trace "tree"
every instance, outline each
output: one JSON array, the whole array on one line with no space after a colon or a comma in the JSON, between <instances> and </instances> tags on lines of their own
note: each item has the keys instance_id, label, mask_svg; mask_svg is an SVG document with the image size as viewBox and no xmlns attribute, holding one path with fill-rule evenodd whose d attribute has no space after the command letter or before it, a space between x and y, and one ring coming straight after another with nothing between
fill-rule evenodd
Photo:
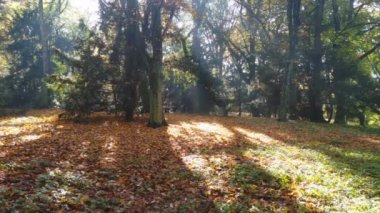
<instances>
[{"instance_id":1,"label":"tree","mask_svg":"<svg viewBox=\"0 0 380 213\"><path fill-rule=\"evenodd\" d=\"M310 97L310 120L316 122L323 122L324 120L322 108L322 102L321 98L322 86L323 82L321 80L322 61L323 51L323 45L321 37L322 29L322 24L324 12L324 8L325 2L324 0L315 0L314 25L314 44L313 51L311 55L312 65L312 74L310 94L309 99Z\"/></svg>"},{"instance_id":2,"label":"tree","mask_svg":"<svg viewBox=\"0 0 380 213\"><path fill-rule=\"evenodd\" d=\"M46 29L46 25L44 7L44 2L43 0L39 0L38 5L39 18L40 38L40 42L42 49L42 75L44 79L50 72L50 66L49 68L50 62L49 56L48 37L49 37L48 32ZM48 90L46 85L42 83L41 87L40 98L40 106L43 107L47 107L49 104Z\"/></svg>"},{"instance_id":3,"label":"tree","mask_svg":"<svg viewBox=\"0 0 380 213\"><path fill-rule=\"evenodd\" d=\"M51 88L58 96L57 98L60 102L62 107L74 121L79 122L85 121L92 112L105 109L107 96L102 86L106 84L107 74L107 69L101 55L104 47L102 40L97 37L96 33L90 30L82 20L77 28L80 32L79 36L75 38L76 45L75 50L76 54L69 56L56 49L55 54L63 62L69 65L67 68L53 74L49 78Z\"/></svg>"},{"instance_id":4,"label":"tree","mask_svg":"<svg viewBox=\"0 0 380 213\"><path fill-rule=\"evenodd\" d=\"M297 56L296 56L298 37L298 30L300 23L300 18L301 0L288 0L287 10L289 37L288 67L287 71L285 75L283 86L281 97L281 103L279 111L278 116L279 121L287 121L289 117L289 112L290 98L291 92L294 87L294 78L297 67Z\"/></svg>"},{"instance_id":5,"label":"tree","mask_svg":"<svg viewBox=\"0 0 380 213\"><path fill-rule=\"evenodd\" d=\"M163 46L162 27L162 23L161 12L163 5L164 1L154 0L150 1L151 9L151 38L153 51L152 62L151 66L149 70L149 82L150 90L149 88L150 99L149 126L155 128L160 127L166 125L163 108L162 89L162 74Z\"/></svg>"},{"instance_id":6,"label":"tree","mask_svg":"<svg viewBox=\"0 0 380 213\"><path fill-rule=\"evenodd\" d=\"M142 35L139 31L139 5L137 0L128 0L126 5L123 0L122 3L123 10L126 14L126 18L125 45L125 84L125 104L126 117L127 121L132 121L137 106L138 96L138 85L141 80L140 76L141 66L139 66L139 54L135 54L142 48L140 41L142 39Z\"/></svg>"}]
</instances>

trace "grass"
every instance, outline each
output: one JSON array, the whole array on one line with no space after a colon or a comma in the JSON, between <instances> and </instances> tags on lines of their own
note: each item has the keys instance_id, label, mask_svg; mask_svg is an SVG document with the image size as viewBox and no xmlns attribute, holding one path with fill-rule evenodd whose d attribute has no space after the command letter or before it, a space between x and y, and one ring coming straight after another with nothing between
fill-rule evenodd
<instances>
[{"instance_id":1,"label":"grass","mask_svg":"<svg viewBox=\"0 0 380 213\"><path fill-rule=\"evenodd\" d=\"M298 147L286 145L263 149L247 150L246 154L258 156L270 160L265 169L281 181L287 183L290 179L302 202L307 203L313 203L318 206L321 210L329 212L333 211L338 212L377 212L380 206L380 199L379 195L380 189L380 152L371 153L360 151L347 150L331 146L315 147Z\"/></svg>"}]
</instances>

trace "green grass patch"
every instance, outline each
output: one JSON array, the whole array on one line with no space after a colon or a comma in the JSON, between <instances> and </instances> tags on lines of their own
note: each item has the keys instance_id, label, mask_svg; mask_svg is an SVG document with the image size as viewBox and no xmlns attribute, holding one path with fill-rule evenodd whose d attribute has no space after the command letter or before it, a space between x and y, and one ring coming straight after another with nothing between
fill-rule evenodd
<instances>
[{"instance_id":1,"label":"green grass patch","mask_svg":"<svg viewBox=\"0 0 380 213\"><path fill-rule=\"evenodd\" d=\"M376 212L380 207L380 152L372 152L361 150L351 150L327 145L311 146L304 145L302 147L287 145L279 145L269 148L263 148L246 150L247 153L257 156L268 161L264 168L265 171L259 172L254 168L245 168L245 170L252 170L238 173L238 180L256 180L260 181L260 177L267 181L267 175L261 174L271 174L270 181L283 182L287 184L292 180L296 186L297 190L300 194L300 202L313 203L320 209L324 211L353 212Z\"/></svg>"}]
</instances>

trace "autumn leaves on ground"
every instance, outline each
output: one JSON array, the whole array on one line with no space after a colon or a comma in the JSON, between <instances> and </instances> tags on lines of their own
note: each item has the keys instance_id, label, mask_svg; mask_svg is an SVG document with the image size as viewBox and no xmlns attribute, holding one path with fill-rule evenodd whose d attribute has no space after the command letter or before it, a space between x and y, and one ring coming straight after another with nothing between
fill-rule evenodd
<instances>
[{"instance_id":1,"label":"autumn leaves on ground","mask_svg":"<svg viewBox=\"0 0 380 213\"><path fill-rule=\"evenodd\" d=\"M0 199L1 211L63 211L160 212L318 212L332 211L345 212L376 212L380 207L380 135L364 133L357 129L300 122L287 124L267 119L215 117L171 114L167 115L170 126L165 128L155 129L146 128L146 118L139 118L136 122L126 123L121 119L104 114L97 114L92 117L89 123L77 124L67 121L58 121L58 111L32 111L21 117L0 118Z\"/></svg>"}]
</instances>

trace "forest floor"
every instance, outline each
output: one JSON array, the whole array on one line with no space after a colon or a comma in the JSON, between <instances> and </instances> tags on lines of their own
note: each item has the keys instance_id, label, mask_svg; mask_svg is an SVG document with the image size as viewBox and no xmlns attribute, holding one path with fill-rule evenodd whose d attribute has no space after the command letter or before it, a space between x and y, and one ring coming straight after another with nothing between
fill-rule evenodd
<instances>
[{"instance_id":1,"label":"forest floor","mask_svg":"<svg viewBox=\"0 0 380 213\"><path fill-rule=\"evenodd\" d=\"M58 111L53 110L31 111L24 116L0 118L0 213L19 209L23 212L52 211L75 211L148 212L312 212L377 212L380 208L380 134L372 132L365 132L356 128L300 122L280 123L271 119L202 116L175 114L168 114L169 127L154 129L146 128L146 118L138 118L136 122L126 123L121 119L100 113L93 116L88 124L77 124L67 121L58 121Z\"/></svg>"}]
</instances>

